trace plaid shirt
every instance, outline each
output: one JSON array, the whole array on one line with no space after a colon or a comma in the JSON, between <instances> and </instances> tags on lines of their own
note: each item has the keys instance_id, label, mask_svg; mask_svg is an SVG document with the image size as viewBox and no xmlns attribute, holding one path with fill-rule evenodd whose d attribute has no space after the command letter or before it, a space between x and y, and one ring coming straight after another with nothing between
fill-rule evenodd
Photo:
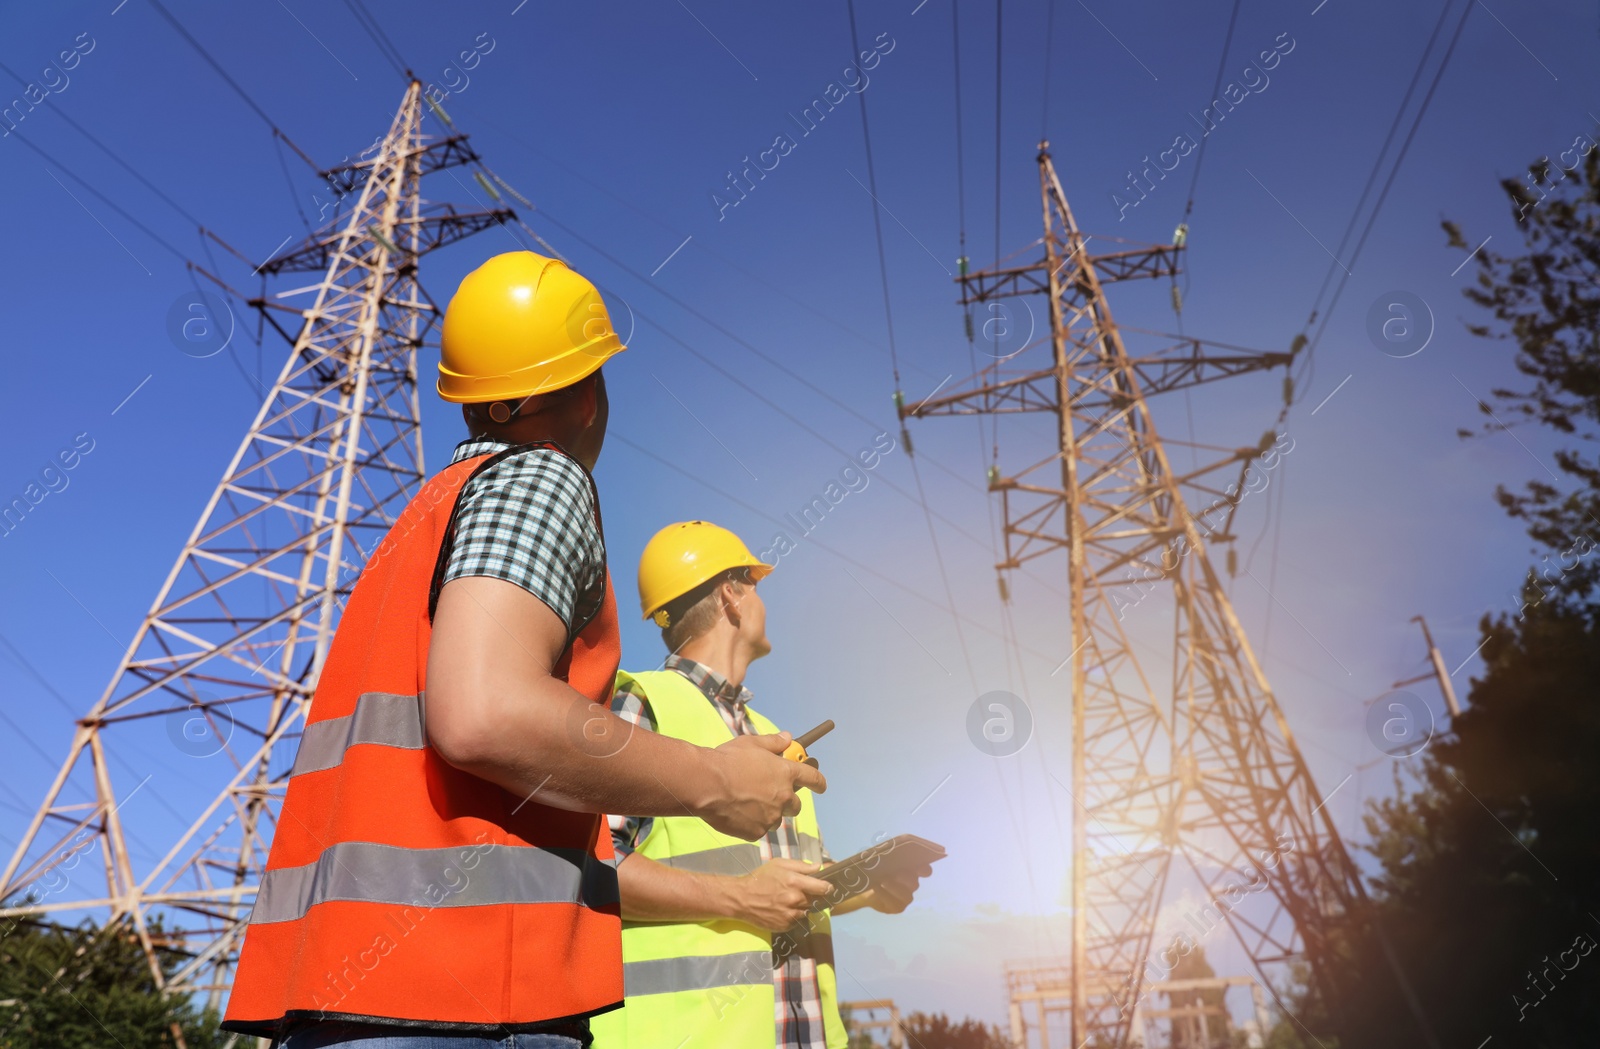
<instances>
[{"instance_id":1,"label":"plaid shirt","mask_svg":"<svg viewBox=\"0 0 1600 1049\"><path fill-rule=\"evenodd\" d=\"M815 959L792 954L774 968L776 1043L780 1049L825 1049L826 1041ZM735 736L756 732L746 713L752 694L746 687L733 685L719 673L688 659L670 654L662 668L680 673L703 692ZM650 831L653 821L650 817L609 816L614 846L620 861L634 851ZM803 859L793 817L786 819L758 843L762 862L775 858ZM655 731L655 720L647 699L624 685L613 695L612 712L650 731ZM830 861L824 849L824 862Z\"/></svg>"},{"instance_id":2,"label":"plaid shirt","mask_svg":"<svg viewBox=\"0 0 1600 1049\"><path fill-rule=\"evenodd\" d=\"M484 576L512 582L546 603L567 625L570 636L576 636L598 612L604 600L606 561L593 484L583 467L568 456L545 448L505 459L471 479L460 493L455 538L440 585L463 576ZM511 445L483 438L471 438L457 445L451 462L503 451Z\"/></svg>"}]
</instances>

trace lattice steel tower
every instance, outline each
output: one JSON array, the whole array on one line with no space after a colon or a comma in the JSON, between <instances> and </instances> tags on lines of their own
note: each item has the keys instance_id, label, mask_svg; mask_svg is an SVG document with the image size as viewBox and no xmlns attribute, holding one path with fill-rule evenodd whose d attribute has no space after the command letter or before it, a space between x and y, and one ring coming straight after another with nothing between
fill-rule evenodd
<instances>
[{"instance_id":1,"label":"lattice steel tower","mask_svg":"<svg viewBox=\"0 0 1600 1049\"><path fill-rule=\"evenodd\" d=\"M385 138L359 160L321 173L349 210L298 247L259 266L261 274L319 273L316 282L250 301L294 347L100 700L79 721L66 759L0 879L1 917L84 913L128 925L141 940L157 982L175 993L205 992L214 1006L229 986L240 938L264 864L302 724L343 604L366 558L424 479L418 391L418 350L441 314L417 281L418 260L431 250L515 217L509 209L461 211L423 201L420 176L449 166L482 164L461 135L424 135L421 84L412 82ZM190 794L192 823L142 871L131 854L119 810L145 783L115 782L111 758L161 784L163 769L208 753L215 789ZM48 875L97 852L104 872L46 881ZM169 980L163 976L158 949L187 958ZM69 801L68 787L89 800Z\"/></svg>"},{"instance_id":2,"label":"lattice steel tower","mask_svg":"<svg viewBox=\"0 0 1600 1049\"><path fill-rule=\"evenodd\" d=\"M1103 290L1111 282L1175 276L1183 243L1089 253L1055 171L1045 142L1038 158L1044 229L1042 257L1029 263L959 275L966 308L1012 296L1043 295L1049 307L1049 337L985 368L953 391L902 406L901 418L1039 412L1057 417L1055 447L1030 453L1014 474L991 469L989 487L1000 496L1004 529L1003 572L1058 551L1065 552L1070 586L1073 822L1072 869L1071 1044L1129 1045L1131 1019L1145 987L1155 925L1174 860L1185 861L1211 896L1263 868L1262 856L1281 856L1267 873L1269 886L1224 915L1261 977L1283 975L1279 964L1301 956L1324 979L1332 918L1363 909L1362 886L1210 559L1207 543L1226 540L1250 464L1274 451L1271 431L1258 446L1228 451L1187 471L1175 467L1158 435L1148 400L1158 394L1292 363L1295 354L1212 349L1216 344L1183 338L1149 355L1129 355ZM1171 692L1158 688L1135 654L1118 607L1130 578L1169 589L1176 612ZM1239 486L1225 487L1235 469Z\"/></svg>"}]
</instances>

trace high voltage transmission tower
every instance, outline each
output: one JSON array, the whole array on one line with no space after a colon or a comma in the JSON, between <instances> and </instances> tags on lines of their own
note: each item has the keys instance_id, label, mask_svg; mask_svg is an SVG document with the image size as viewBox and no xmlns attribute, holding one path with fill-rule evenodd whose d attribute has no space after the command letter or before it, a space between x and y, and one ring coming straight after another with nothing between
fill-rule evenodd
<instances>
[{"instance_id":1,"label":"high voltage transmission tower","mask_svg":"<svg viewBox=\"0 0 1600 1049\"><path fill-rule=\"evenodd\" d=\"M1237 884L1252 885L1249 900L1219 910L1263 981L1283 977L1283 962L1308 960L1320 991L1337 1001L1337 990L1327 986L1336 921L1366 914L1363 887L1208 554L1210 542L1227 542L1247 471L1279 438L1270 431L1257 446L1226 451L1185 471L1176 467L1156 430L1150 397L1292 363L1295 353L1257 353L1176 336L1156 353L1130 355L1105 297L1110 282L1175 276L1183 242L1090 254L1043 142L1038 159L1044 229L1042 256L1030 263L960 274L963 307L993 303L1011 296L1043 295L1049 307L1049 337L990 365L952 391L902 406L901 418L1041 412L1056 417L1053 448L1028 451L1014 474L991 468L989 489L999 494L1004 527L1002 573L1058 551L1065 553L1070 591L1073 828L1070 1004L1071 1046L1132 1044L1131 1022L1150 983L1156 924L1175 864L1187 864L1213 902ZM1160 688L1133 649L1123 616L1129 579L1169 589L1175 612L1170 691Z\"/></svg>"},{"instance_id":2,"label":"high voltage transmission tower","mask_svg":"<svg viewBox=\"0 0 1600 1049\"><path fill-rule=\"evenodd\" d=\"M293 348L99 701L78 721L66 759L0 878L0 918L85 913L130 930L141 941L156 983L179 995L205 992L214 1007L226 990L268 850L300 731L344 601L366 559L425 478L417 385L418 350L441 314L418 282L418 260L427 252L516 217L510 210L458 211L423 201L420 176L445 168L480 163L462 135L424 136L421 85L413 81L382 143L359 160L321 173L337 193L350 202L347 220L257 267L262 274L318 273L314 283L250 301ZM208 787L189 792L188 827L141 866L131 853L120 810L146 783L117 781L110 757L159 784L210 772ZM168 978L161 963L175 955L183 961Z\"/></svg>"}]
</instances>

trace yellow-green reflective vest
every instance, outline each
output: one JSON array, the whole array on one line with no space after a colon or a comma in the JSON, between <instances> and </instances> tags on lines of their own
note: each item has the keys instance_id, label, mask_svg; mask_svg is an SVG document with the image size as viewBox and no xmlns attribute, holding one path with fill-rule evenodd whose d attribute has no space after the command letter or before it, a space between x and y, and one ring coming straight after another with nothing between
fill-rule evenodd
<instances>
[{"instance_id":1,"label":"yellow-green reflective vest","mask_svg":"<svg viewBox=\"0 0 1600 1049\"><path fill-rule=\"evenodd\" d=\"M591 1019L595 1049L760 1049L777 1044L771 932L742 922L721 920L705 923L623 922L625 1007ZM756 869L762 862L758 845L720 833L699 818L684 816L656 817L636 851L663 865L704 873L740 875ZM700 689L675 670L618 675L617 688L627 685L648 699L658 732L702 746L716 747L733 737L728 726ZM810 916L811 935L800 941L798 955L815 958L827 1049L844 1049L849 1039L839 1015L829 916L825 909ZM821 846L811 791L801 790L802 809L792 822L801 846L801 860L821 861ZM769 720L747 707L751 725L764 734L779 731Z\"/></svg>"}]
</instances>

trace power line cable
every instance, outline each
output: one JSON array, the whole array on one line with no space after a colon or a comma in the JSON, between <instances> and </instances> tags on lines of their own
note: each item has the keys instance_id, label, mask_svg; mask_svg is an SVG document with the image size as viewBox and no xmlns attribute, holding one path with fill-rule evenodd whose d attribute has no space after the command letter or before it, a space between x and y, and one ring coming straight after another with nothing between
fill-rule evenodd
<instances>
[{"instance_id":1,"label":"power line cable","mask_svg":"<svg viewBox=\"0 0 1600 1049\"><path fill-rule=\"evenodd\" d=\"M1353 269L1355 261L1360 255L1412 144L1455 50L1473 6L1472 0L1467 0L1455 31L1396 157L1388 177L1375 203L1349 262L1349 269ZM1313 348L1319 341L1350 277L1348 270L1340 280L1311 344Z\"/></svg>"},{"instance_id":2,"label":"power line cable","mask_svg":"<svg viewBox=\"0 0 1600 1049\"><path fill-rule=\"evenodd\" d=\"M893 378L896 391L901 390L901 383L894 330L885 248L883 240L879 198L875 178L875 169L865 93L857 93L861 109L869 193L872 199L872 209ZM907 457L911 465L919 503L922 507L937 565L953 618L967 671L974 693L978 686L969 648L956 611L953 593L916 458L908 447ZM860 53L853 0L846 0L853 55Z\"/></svg>"},{"instance_id":3,"label":"power line cable","mask_svg":"<svg viewBox=\"0 0 1600 1049\"><path fill-rule=\"evenodd\" d=\"M1184 211L1174 234L1175 243L1180 245L1186 241L1188 221L1194 207L1197 187L1209 137L1208 133L1203 134L1198 148ZM1216 99L1221 86L1242 0L1234 0L1211 94L1212 100ZM1172 303L1179 332L1183 331L1181 304L1188 294L1193 274L1186 266L1183 287L1180 293L1175 272L1171 278L1173 294Z\"/></svg>"},{"instance_id":4,"label":"power line cable","mask_svg":"<svg viewBox=\"0 0 1600 1049\"><path fill-rule=\"evenodd\" d=\"M630 439L616 430L608 432L607 441L615 440L742 508L782 528L793 527L781 519L706 480L702 474L687 469L667 459L651 449ZM944 603L937 598L926 595L874 566L856 559L820 541L808 536L806 542L842 562L936 608L945 609ZM977 630L1000 637L999 632L981 622L963 617L967 624ZM1048 655L1025 648L1028 654L1047 662L1052 658Z\"/></svg>"},{"instance_id":5,"label":"power line cable","mask_svg":"<svg viewBox=\"0 0 1600 1049\"><path fill-rule=\"evenodd\" d=\"M1211 95L1214 100L1220 90L1241 4L1241 0L1234 0L1228 24ZM1196 190L1209 136L1203 135L1197 152L1186 204L1180 223L1186 223L1194 207Z\"/></svg>"},{"instance_id":6,"label":"power line cable","mask_svg":"<svg viewBox=\"0 0 1600 1049\"><path fill-rule=\"evenodd\" d=\"M226 71L198 40L157 0L148 0L157 11L191 46L278 137L282 138L313 170L318 170L315 164L281 129L264 110Z\"/></svg>"},{"instance_id":7,"label":"power line cable","mask_svg":"<svg viewBox=\"0 0 1600 1049\"><path fill-rule=\"evenodd\" d=\"M1448 66L1472 8L1473 0L1467 0L1455 31L1393 163L1392 167L1348 263L1330 265L1312 310L1300 332L1302 338L1318 320L1321 298L1336 269L1344 271L1327 306L1321 312L1321 323L1306 344L1307 356L1300 387L1308 390L1310 378L1314 376L1314 351L1348 282L1356 260L1360 254L1445 71ZM1437 23L1415 71L1354 212L1338 247L1342 252L1358 222L1362 208L1429 58L1454 0L1446 0ZM1279 419L1286 417L1289 407L1287 403Z\"/></svg>"},{"instance_id":8,"label":"power line cable","mask_svg":"<svg viewBox=\"0 0 1600 1049\"><path fill-rule=\"evenodd\" d=\"M857 94L861 110L870 195L872 199L874 226L894 382L897 391L902 389L895 341L886 256L882 233L879 197L877 190L867 103L864 94ZM977 694L979 688L970 650L957 609L952 587L916 458L907 448L907 457L911 466L919 503L923 512L940 577L973 693ZM1032 898L1037 902L1037 886L1022 830L1010 801L1009 791L1001 769L996 766L1004 806L1013 829ZM998 181L1000 136L998 120L999 104L999 40L997 36L997 116L996 139L997 174L996 187L996 250L998 258L999 242L1000 187ZM847 0L853 54L860 53L853 0Z\"/></svg>"},{"instance_id":9,"label":"power line cable","mask_svg":"<svg viewBox=\"0 0 1600 1049\"><path fill-rule=\"evenodd\" d=\"M995 269L999 269L1001 249L1001 211L1002 189L1001 175L1002 165L1002 80L1003 58L1002 40L1003 16L1003 0L996 0L995 124L994 233ZM998 333L995 341L998 349Z\"/></svg>"},{"instance_id":10,"label":"power line cable","mask_svg":"<svg viewBox=\"0 0 1600 1049\"><path fill-rule=\"evenodd\" d=\"M966 258L966 222L964 164L964 140L962 110L961 67L959 42L960 32L958 0L952 0L952 22L953 68L956 163L958 206L959 242L961 257Z\"/></svg>"},{"instance_id":11,"label":"power line cable","mask_svg":"<svg viewBox=\"0 0 1600 1049\"><path fill-rule=\"evenodd\" d=\"M1052 49L1055 6L1054 0L1046 0L1047 16L1044 43L1044 70L1042 111L1041 120L1041 141L1048 139L1048 116L1050 93L1051 53Z\"/></svg>"},{"instance_id":12,"label":"power line cable","mask_svg":"<svg viewBox=\"0 0 1600 1049\"><path fill-rule=\"evenodd\" d=\"M878 193L875 177L875 169L868 118L868 111L864 92L857 92L862 118L869 192L873 202L872 212L885 312L887 336L895 389L899 390L902 386L899 368L890 296ZM853 1L847 0L852 48L852 54L860 54Z\"/></svg>"},{"instance_id":13,"label":"power line cable","mask_svg":"<svg viewBox=\"0 0 1600 1049\"><path fill-rule=\"evenodd\" d=\"M175 211L197 227L204 227L200 221L138 171L102 141L76 121L59 106L52 111L81 135L87 139ZM24 86L28 85L21 77L1 62L0 69Z\"/></svg>"},{"instance_id":14,"label":"power line cable","mask_svg":"<svg viewBox=\"0 0 1600 1049\"><path fill-rule=\"evenodd\" d=\"M548 209L541 208L540 213L547 221L636 279L652 288L659 294L797 382L879 431L883 429L879 423L855 410L756 347L719 324L691 305L656 285L610 253L552 215ZM661 326L640 314L642 319L656 327L699 359L787 417L794 418L759 392L735 376L725 368ZM982 545L982 540L963 529L959 524L934 512L935 516L969 540ZM910 493L884 478L885 485L909 500L916 501ZM966 478L931 459L932 463L966 483ZM1028 572L1030 578L1058 594L1048 583ZM849 454L826 438L817 436L845 456ZM808 432L817 433L808 426L801 424Z\"/></svg>"},{"instance_id":15,"label":"power line cable","mask_svg":"<svg viewBox=\"0 0 1600 1049\"><path fill-rule=\"evenodd\" d=\"M306 215L284 158L281 144L278 139L274 136L275 153L296 211L309 237L313 232L312 227Z\"/></svg>"},{"instance_id":16,"label":"power line cable","mask_svg":"<svg viewBox=\"0 0 1600 1049\"><path fill-rule=\"evenodd\" d=\"M86 190L187 265L191 264L189 257L160 235L102 193L71 169L18 132L14 132L21 143L56 167Z\"/></svg>"},{"instance_id":17,"label":"power line cable","mask_svg":"<svg viewBox=\"0 0 1600 1049\"><path fill-rule=\"evenodd\" d=\"M408 64L374 17L359 0L344 0L345 4L361 27L372 40L382 56L386 59L401 77L408 80L413 78Z\"/></svg>"},{"instance_id":18,"label":"power line cable","mask_svg":"<svg viewBox=\"0 0 1600 1049\"><path fill-rule=\"evenodd\" d=\"M1395 138L1431 55L1445 24L1452 0L1445 0L1439 16L1372 165L1354 209L1337 246L1336 254L1342 254L1346 248ZM1322 300L1339 267L1338 263L1330 263L1302 331L1308 330L1318 317Z\"/></svg>"},{"instance_id":19,"label":"power line cable","mask_svg":"<svg viewBox=\"0 0 1600 1049\"><path fill-rule=\"evenodd\" d=\"M725 327L681 298L664 289L610 252L562 221L546 208L540 207L537 213L563 232L658 294L807 389L877 430L883 430L879 422L863 414ZM688 342L640 313L640 318L660 331L698 359L841 454L849 456L848 452L791 414ZM958 523L925 506L925 510L968 540L982 546L983 540L967 531ZM929 462L965 485L975 487L967 477L934 459L923 456ZM1041 577L1019 568L1024 575L1057 596L1067 596ZM910 501L919 501L909 492L883 477L884 485Z\"/></svg>"},{"instance_id":20,"label":"power line cable","mask_svg":"<svg viewBox=\"0 0 1600 1049\"><path fill-rule=\"evenodd\" d=\"M472 119L493 127L512 142L565 171L569 175L681 240L685 237L684 233L656 216L639 208L635 201L596 182L581 170L521 139L501 125L484 115L476 113ZM738 264L701 242L696 242L696 249L722 264L742 277L756 283L876 350L881 343L821 311L807 301L792 294L783 288L761 278L748 266Z\"/></svg>"},{"instance_id":21,"label":"power line cable","mask_svg":"<svg viewBox=\"0 0 1600 1049\"><path fill-rule=\"evenodd\" d=\"M964 163L964 136L962 107L959 12L957 0L952 0L952 41L957 188L960 255L958 265L964 274L969 264L966 246L966 221ZM976 359L975 342L970 306L964 308L964 319L970 374L976 377L981 373ZM981 470L986 464L984 450L988 443L984 433L984 415L973 414L978 442L978 463ZM985 499L985 505L990 534L991 547L998 563L999 542L996 531L995 510L992 500ZM998 461L997 418L990 422L996 436L994 444L994 462Z\"/></svg>"}]
</instances>

